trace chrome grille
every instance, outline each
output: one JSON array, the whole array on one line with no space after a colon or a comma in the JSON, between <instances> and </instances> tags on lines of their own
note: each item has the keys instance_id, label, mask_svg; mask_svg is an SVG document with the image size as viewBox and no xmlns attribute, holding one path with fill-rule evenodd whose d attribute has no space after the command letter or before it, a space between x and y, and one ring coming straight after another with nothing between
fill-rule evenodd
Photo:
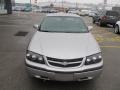
<instances>
[{"instance_id":1,"label":"chrome grille","mask_svg":"<svg viewBox=\"0 0 120 90\"><path fill-rule=\"evenodd\" d=\"M72 67L76 67L81 65L83 58L73 59L59 59L48 57L47 56L47 60L50 65L57 67L61 67L65 68Z\"/></svg>"}]
</instances>

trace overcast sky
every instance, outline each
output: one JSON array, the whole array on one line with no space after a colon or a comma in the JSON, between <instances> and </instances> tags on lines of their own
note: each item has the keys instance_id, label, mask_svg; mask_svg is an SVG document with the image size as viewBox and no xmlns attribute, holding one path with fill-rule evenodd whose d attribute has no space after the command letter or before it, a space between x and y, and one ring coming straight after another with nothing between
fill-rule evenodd
<instances>
[{"instance_id":1,"label":"overcast sky","mask_svg":"<svg viewBox=\"0 0 120 90\"><path fill-rule=\"evenodd\" d=\"M105 0L62 0L64 1L73 2L86 3L93 3L96 4L101 3ZM107 0L107 3L112 4L120 4L120 0ZM14 0L18 3L29 3L31 1L29 0ZM37 0L42 2L51 1L56 1L54 0ZM59 2L59 1L63 1L61 0L55 0Z\"/></svg>"}]
</instances>

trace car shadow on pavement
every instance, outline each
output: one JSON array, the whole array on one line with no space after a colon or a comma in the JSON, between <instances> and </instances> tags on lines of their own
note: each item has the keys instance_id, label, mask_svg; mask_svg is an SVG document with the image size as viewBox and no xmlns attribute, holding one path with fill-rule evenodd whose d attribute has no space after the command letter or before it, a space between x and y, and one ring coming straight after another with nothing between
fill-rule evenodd
<instances>
[{"instance_id":1,"label":"car shadow on pavement","mask_svg":"<svg viewBox=\"0 0 120 90\"><path fill-rule=\"evenodd\" d=\"M113 25L109 25L109 24L105 26L100 26L97 24L94 25L102 29L103 30L108 30L106 31L114 33L114 29Z\"/></svg>"},{"instance_id":2,"label":"car shadow on pavement","mask_svg":"<svg viewBox=\"0 0 120 90\"><path fill-rule=\"evenodd\" d=\"M96 23L97 26L103 28L114 28L113 25L109 25L109 24L102 26L100 26Z\"/></svg>"}]
</instances>

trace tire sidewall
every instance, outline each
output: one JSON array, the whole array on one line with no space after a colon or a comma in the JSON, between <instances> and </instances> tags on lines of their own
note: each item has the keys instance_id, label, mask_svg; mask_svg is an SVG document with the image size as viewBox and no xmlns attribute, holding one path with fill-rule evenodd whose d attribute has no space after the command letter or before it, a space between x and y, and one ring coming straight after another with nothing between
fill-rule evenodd
<instances>
[{"instance_id":1,"label":"tire sidewall","mask_svg":"<svg viewBox=\"0 0 120 90\"><path fill-rule=\"evenodd\" d=\"M114 29L114 33L117 34L119 33L119 26L117 24Z\"/></svg>"}]
</instances>

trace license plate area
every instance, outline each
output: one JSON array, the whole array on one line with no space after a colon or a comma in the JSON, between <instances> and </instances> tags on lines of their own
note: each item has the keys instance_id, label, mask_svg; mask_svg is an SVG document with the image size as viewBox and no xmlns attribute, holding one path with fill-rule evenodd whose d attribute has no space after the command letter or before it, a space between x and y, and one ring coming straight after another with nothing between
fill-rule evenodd
<instances>
[{"instance_id":1,"label":"license plate area","mask_svg":"<svg viewBox=\"0 0 120 90\"><path fill-rule=\"evenodd\" d=\"M55 79L61 81L70 81L74 80L74 74L66 74L56 73L55 75Z\"/></svg>"}]
</instances>

